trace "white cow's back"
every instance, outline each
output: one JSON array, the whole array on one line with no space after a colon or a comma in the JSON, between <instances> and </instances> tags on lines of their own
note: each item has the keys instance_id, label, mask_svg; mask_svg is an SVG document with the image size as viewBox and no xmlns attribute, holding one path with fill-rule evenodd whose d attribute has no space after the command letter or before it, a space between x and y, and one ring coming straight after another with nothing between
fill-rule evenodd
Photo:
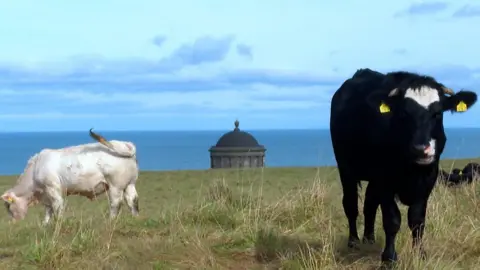
<instances>
[{"instance_id":1,"label":"white cow's back","mask_svg":"<svg viewBox=\"0 0 480 270\"><path fill-rule=\"evenodd\" d=\"M36 162L35 175L34 179L38 184L50 186L53 185L60 185L63 189L67 189L73 191L80 191L90 189L102 182L116 186L126 186L129 180L137 177L138 173L138 168L135 157L129 158L116 156L111 150L98 143L92 143L60 149L47 149L40 152ZM123 142L116 141L114 145L119 145Z\"/></svg>"}]
</instances>

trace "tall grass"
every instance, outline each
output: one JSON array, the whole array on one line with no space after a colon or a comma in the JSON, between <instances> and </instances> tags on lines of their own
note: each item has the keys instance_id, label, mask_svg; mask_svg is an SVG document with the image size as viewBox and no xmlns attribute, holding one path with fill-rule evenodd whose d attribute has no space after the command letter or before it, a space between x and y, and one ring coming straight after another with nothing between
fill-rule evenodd
<instances>
[{"instance_id":1,"label":"tall grass","mask_svg":"<svg viewBox=\"0 0 480 270\"><path fill-rule=\"evenodd\" d=\"M376 229L377 244L362 244L357 251L346 248L347 234L347 224L341 204L341 188L334 168L317 169L275 169L217 172L143 173L138 184L141 203L141 218L130 217L125 205L119 219L112 221L108 219L106 196L93 202L77 197L69 197L65 216L44 229L40 225L43 212L41 207L37 207L26 220L9 225L5 213L0 225L0 269L374 269L380 265L380 256L384 242L380 211L377 216ZM397 248L399 255L398 269L478 269L480 264L480 222L479 187L474 183L454 188L437 185L429 201L424 242L428 257L423 261L411 249L411 235L406 222L406 206L400 206L402 214L402 226L397 238ZM363 234L363 215L359 214L359 232ZM3 187L10 185L14 182L9 179L2 182ZM361 197L360 212L363 206Z\"/></svg>"}]
</instances>

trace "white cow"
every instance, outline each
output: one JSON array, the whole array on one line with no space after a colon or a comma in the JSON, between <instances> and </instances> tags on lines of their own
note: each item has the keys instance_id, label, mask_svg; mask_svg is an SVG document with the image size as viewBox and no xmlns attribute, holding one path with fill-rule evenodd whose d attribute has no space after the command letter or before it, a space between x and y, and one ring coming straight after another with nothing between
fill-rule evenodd
<instances>
[{"instance_id":1,"label":"white cow","mask_svg":"<svg viewBox=\"0 0 480 270\"><path fill-rule=\"evenodd\" d=\"M44 149L30 158L24 171L19 177L15 186L8 190L2 195L7 211L14 221L23 219L26 215L29 206L41 201L45 206L46 212L43 224L49 224L52 214L58 217L63 213L65 196L76 194L87 197L92 200L98 195L107 192L110 203L110 218L116 217L123 198L124 198L131 211L132 215L137 216L139 212L138 205L138 196L135 186L139 171L136 156L136 146L131 142L113 140L107 141L101 136L94 133L90 128L90 136L98 142L57 149Z\"/></svg>"}]
</instances>

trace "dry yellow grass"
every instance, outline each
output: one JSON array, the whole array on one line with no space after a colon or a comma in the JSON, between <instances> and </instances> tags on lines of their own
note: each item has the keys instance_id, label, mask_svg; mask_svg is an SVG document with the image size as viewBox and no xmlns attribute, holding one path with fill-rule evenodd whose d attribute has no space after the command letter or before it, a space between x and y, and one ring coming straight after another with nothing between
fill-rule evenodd
<instances>
[{"instance_id":1,"label":"dry yellow grass","mask_svg":"<svg viewBox=\"0 0 480 270\"><path fill-rule=\"evenodd\" d=\"M140 198L141 218L131 218L124 204L120 218L111 222L107 218L107 198L103 196L92 202L84 198L72 196L68 198L65 218L46 228L39 227L44 209L38 205L32 208L24 221L11 225L4 210L0 222L0 269L260 269L374 269L379 266L383 240L380 210L377 216L376 230L377 244L361 246L361 250L353 251L346 248L347 224L341 204L341 190L336 167L319 168L275 168L252 170L185 171L175 172L142 172L138 184ZM425 246L429 256L424 262L410 252L411 242L410 232L406 224L406 207L401 205L402 227L397 240L400 259L398 269L480 269L480 188L475 184L451 189L437 184L428 207ZM3 191L15 182L15 177L0 177L0 187ZM468 160L456 161L456 167L463 167ZM450 169L452 161L443 161L443 168ZM358 222L362 234L363 217L361 213ZM360 204L361 208L364 190L362 190Z\"/></svg>"}]
</instances>

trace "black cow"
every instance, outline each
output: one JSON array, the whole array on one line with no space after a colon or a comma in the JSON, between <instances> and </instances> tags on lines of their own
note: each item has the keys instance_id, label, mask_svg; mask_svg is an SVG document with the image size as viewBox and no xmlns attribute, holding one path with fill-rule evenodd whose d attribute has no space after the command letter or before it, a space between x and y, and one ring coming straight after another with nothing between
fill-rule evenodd
<instances>
[{"instance_id":1,"label":"black cow","mask_svg":"<svg viewBox=\"0 0 480 270\"><path fill-rule=\"evenodd\" d=\"M462 174L473 174L471 175L476 176L480 175L480 164L472 162L470 163L468 163L462 170Z\"/></svg>"},{"instance_id":2,"label":"black cow","mask_svg":"<svg viewBox=\"0 0 480 270\"><path fill-rule=\"evenodd\" d=\"M441 183L450 187L456 186L468 181L466 180L468 180L459 168L455 168L450 172L452 173L445 172L447 171L441 170L439 172L439 176L441 176L440 181L441 179Z\"/></svg>"},{"instance_id":3,"label":"black cow","mask_svg":"<svg viewBox=\"0 0 480 270\"><path fill-rule=\"evenodd\" d=\"M450 174L443 170L438 173L442 176L443 183L449 186L453 186L460 185L466 183L472 183L480 174L480 164L476 163L469 163L461 170L455 167Z\"/></svg>"},{"instance_id":4,"label":"black cow","mask_svg":"<svg viewBox=\"0 0 480 270\"><path fill-rule=\"evenodd\" d=\"M441 180L448 181L448 178L450 174L444 170L443 169L439 169L439 171L438 176L440 180L441 177Z\"/></svg>"},{"instance_id":5,"label":"black cow","mask_svg":"<svg viewBox=\"0 0 480 270\"><path fill-rule=\"evenodd\" d=\"M349 225L349 247L355 246L359 241L356 223L358 212L358 186L361 180L368 181L364 205L365 228L364 242L374 242L374 225L377 208L381 206L385 236L385 246L381 257L383 262L396 261L395 239L401 223L401 216L395 198L409 207L408 212L408 225L412 232L413 244L421 249L421 240L423 235L427 201L436 182L439 168L439 160L446 142L443 124L443 111L464 112L477 102L477 93L469 91L461 91L456 94L431 77L402 71L383 74L367 68L358 70L352 77L346 80L334 94L331 101L330 129L332 144L343 189L343 206Z\"/></svg>"}]
</instances>

